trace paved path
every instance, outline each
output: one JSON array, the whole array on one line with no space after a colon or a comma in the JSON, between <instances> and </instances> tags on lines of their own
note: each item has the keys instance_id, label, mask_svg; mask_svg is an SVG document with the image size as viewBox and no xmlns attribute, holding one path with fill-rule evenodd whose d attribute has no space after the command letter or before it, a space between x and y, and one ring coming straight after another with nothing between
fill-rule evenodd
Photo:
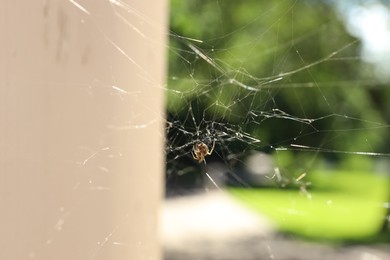
<instances>
[{"instance_id":1,"label":"paved path","mask_svg":"<svg viewBox=\"0 0 390 260\"><path fill-rule=\"evenodd\" d=\"M163 212L163 235L165 260L253 260L266 259L289 260L375 260L390 260L390 246L384 245L367 246L363 245L353 246L333 246L288 239L277 233L270 222L249 211L222 191L215 191L196 195L177 197L166 200Z\"/></svg>"}]
</instances>

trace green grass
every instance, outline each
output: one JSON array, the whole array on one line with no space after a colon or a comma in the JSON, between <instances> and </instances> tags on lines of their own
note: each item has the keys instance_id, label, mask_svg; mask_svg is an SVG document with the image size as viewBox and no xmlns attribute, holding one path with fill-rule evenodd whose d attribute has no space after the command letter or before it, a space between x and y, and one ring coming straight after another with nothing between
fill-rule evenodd
<instances>
[{"instance_id":1,"label":"green grass","mask_svg":"<svg viewBox=\"0 0 390 260\"><path fill-rule=\"evenodd\" d=\"M309 238L333 240L363 240L375 236L381 228L386 210L383 206L384 202L388 200L389 188L389 180L385 177L368 173L328 172L318 172L309 177L313 188L304 194L298 190L274 189L266 189L256 188L252 189L234 188L229 189L230 193L249 207L262 215L269 217L281 231L292 233Z\"/></svg>"}]
</instances>

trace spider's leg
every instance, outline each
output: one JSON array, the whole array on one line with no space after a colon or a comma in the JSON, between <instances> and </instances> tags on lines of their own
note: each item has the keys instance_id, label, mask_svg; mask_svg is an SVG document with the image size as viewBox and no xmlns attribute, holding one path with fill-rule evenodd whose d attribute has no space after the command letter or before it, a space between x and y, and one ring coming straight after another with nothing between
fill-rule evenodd
<instances>
[{"instance_id":1,"label":"spider's leg","mask_svg":"<svg viewBox=\"0 0 390 260\"><path fill-rule=\"evenodd\" d=\"M215 147L215 138L213 141L213 145L210 151L206 153L209 155L211 155Z\"/></svg>"},{"instance_id":2,"label":"spider's leg","mask_svg":"<svg viewBox=\"0 0 390 260\"><path fill-rule=\"evenodd\" d=\"M194 159L197 160L198 157L197 156L196 151L195 153L196 149L196 145L194 145L191 153Z\"/></svg>"}]
</instances>

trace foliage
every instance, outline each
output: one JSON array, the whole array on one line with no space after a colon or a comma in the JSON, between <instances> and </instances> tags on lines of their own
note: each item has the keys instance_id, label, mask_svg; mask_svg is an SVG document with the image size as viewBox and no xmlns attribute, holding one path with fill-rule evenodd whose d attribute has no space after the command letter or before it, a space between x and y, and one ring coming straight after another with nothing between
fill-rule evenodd
<instances>
[{"instance_id":1,"label":"foliage","mask_svg":"<svg viewBox=\"0 0 390 260\"><path fill-rule=\"evenodd\" d=\"M378 103L372 94L377 85L370 72L370 68L359 60L359 42L348 34L332 6L319 1L314 4L309 1L259 1L255 0L237 1L209 1L195 0L187 1L171 0L171 33L168 96L168 110L171 121L179 120L184 128L194 128L192 121L187 119L190 106L197 121L207 120L244 126L244 130L262 141L260 149L277 145L285 145L298 138L300 143L312 147L344 151L388 151L381 138L385 133L385 115L376 108L385 102ZM308 124L298 120L287 120L278 116L266 117L262 112L274 111L274 108L297 119L317 119ZM231 82L232 78L258 90L251 92ZM196 48L209 58L213 64L201 58L191 46ZM334 154L322 153L323 156L342 158L343 154ZM279 75L284 75L283 79L267 84L269 80L276 79ZM182 37L194 38L200 41L190 40Z\"/></svg>"}]
</instances>

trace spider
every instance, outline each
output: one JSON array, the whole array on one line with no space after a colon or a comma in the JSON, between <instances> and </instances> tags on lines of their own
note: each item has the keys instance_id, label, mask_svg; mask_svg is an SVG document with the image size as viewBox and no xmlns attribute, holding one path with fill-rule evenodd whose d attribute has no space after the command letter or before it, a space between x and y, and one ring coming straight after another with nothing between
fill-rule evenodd
<instances>
[{"instance_id":1,"label":"spider","mask_svg":"<svg viewBox=\"0 0 390 260\"><path fill-rule=\"evenodd\" d=\"M215 147L215 141L214 139L213 144L213 145L210 151L208 147L208 146L202 142L195 144L193 148L193 158L200 163L204 161L205 163L205 158L207 155L211 155Z\"/></svg>"}]
</instances>

